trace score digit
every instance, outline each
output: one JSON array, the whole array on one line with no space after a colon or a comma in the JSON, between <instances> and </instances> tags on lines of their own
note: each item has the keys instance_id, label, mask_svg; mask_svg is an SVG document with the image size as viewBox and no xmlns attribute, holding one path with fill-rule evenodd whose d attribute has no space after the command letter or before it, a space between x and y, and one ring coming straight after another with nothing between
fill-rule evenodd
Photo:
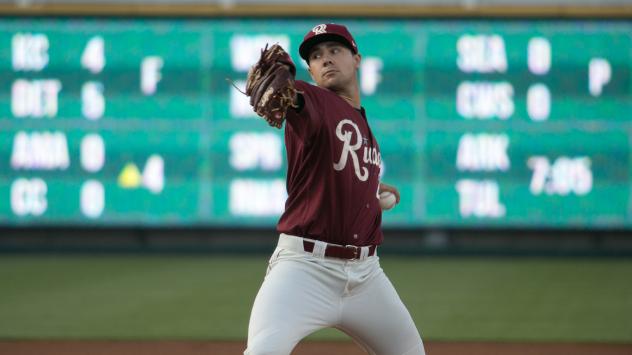
<instances>
[{"instance_id":1,"label":"score digit","mask_svg":"<svg viewBox=\"0 0 632 355\"><path fill-rule=\"evenodd\" d=\"M550 41L543 37L535 37L530 39L528 46L528 67L530 72L536 75L544 75L548 73L551 67L551 61L552 53Z\"/></svg>"},{"instance_id":2,"label":"score digit","mask_svg":"<svg viewBox=\"0 0 632 355\"><path fill-rule=\"evenodd\" d=\"M105 66L106 62L104 50L104 39L100 36L94 36L88 41L81 57L81 63L82 67L88 69L91 73L95 74L100 73Z\"/></svg>"},{"instance_id":3,"label":"score digit","mask_svg":"<svg viewBox=\"0 0 632 355\"><path fill-rule=\"evenodd\" d=\"M80 195L80 207L82 212L86 217L93 218L99 217L103 212L105 205L105 191L101 182L93 179L87 181L82 185Z\"/></svg>"},{"instance_id":4,"label":"score digit","mask_svg":"<svg viewBox=\"0 0 632 355\"><path fill-rule=\"evenodd\" d=\"M91 120L96 120L101 118L105 112L106 104L103 85L99 82L91 81L84 84L81 91L82 105L82 112L83 116Z\"/></svg>"},{"instance_id":5,"label":"score digit","mask_svg":"<svg viewBox=\"0 0 632 355\"><path fill-rule=\"evenodd\" d=\"M157 154L152 154L148 159L143 170L142 177L143 186L144 186L153 193L156 194L161 193L164 188L164 161L162 157Z\"/></svg>"},{"instance_id":6,"label":"score digit","mask_svg":"<svg viewBox=\"0 0 632 355\"><path fill-rule=\"evenodd\" d=\"M551 95L549 90L546 85L542 84L534 84L529 87L527 94L527 111L530 118L534 121L543 121L547 120L550 114L551 108Z\"/></svg>"}]
</instances>

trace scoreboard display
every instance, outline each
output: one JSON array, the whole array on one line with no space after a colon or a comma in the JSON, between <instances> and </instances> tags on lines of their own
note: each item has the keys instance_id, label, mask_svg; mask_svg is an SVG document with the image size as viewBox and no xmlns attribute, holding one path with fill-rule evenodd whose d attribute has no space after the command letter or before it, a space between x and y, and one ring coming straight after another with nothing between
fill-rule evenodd
<instances>
[{"instance_id":1,"label":"scoreboard display","mask_svg":"<svg viewBox=\"0 0 632 355\"><path fill-rule=\"evenodd\" d=\"M283 133L253 114L247 97L234 88L230 81L243 88L248 69L255 62L266 43L279 43L291 54L298 68L298 79L310 81L305 65L297 53L304 34L318 23L308 19L2 17L0 25L0 226L191 226L212 227L273 226L284 209L286 160ZM383 181L400 188L402 203L384 214L385 225L402 227L603 228L632 228L632 22L624 20L446 19L340 19L354 35L362 57L359 79L363 107L381 147Z\"/></svg>"}]
</instances>

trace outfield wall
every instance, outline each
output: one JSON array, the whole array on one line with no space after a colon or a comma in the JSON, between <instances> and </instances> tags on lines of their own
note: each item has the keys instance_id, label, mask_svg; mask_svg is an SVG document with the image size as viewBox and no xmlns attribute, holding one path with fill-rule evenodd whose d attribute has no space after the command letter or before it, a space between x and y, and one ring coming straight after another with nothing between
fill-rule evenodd
<instances>
[{"instance_id":1,"label":"outfield wall","mask_svg":"<svg viewBox=\"0 0 632 355\"><path fill-rule=\"evenodd\" d=\"M264 251L274 242L274 225L285 204L283 136L253 115L247 102L224 80L227 76L241 84L260 47L272 40L283 44L301 64L295 52L306 30L316 23L334 21L349 25L364 56L360 79L363 101L380 142L383 180L400 188L403 201L383 218L389 241L383 249L403 253L479 253L620 254L629 252L628 234L632 227L632 51L632 8L624 3L609 3L603 6L510 6L506 4L361 6L349 4L324 8L307 4L291 6L240 4L149 4L142 6L124 4L36 3L19 6L0 2L0 78L9 84L0 89L0 243L2 250L155 250ZM302 66L297 78L310 80Z\"/></svg>"}]
</instances>

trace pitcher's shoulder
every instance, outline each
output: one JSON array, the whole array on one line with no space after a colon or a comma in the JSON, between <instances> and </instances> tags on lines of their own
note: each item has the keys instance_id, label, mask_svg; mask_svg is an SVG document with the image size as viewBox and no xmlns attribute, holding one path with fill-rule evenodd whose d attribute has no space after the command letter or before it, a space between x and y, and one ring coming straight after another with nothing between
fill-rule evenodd
<instances>
[{"instance_id":1,"label":"pitcher's shoulder","mask_svg":"<svg viewBox=\"0 0 632 355\"><path fill-rule=\"evenodd\" d=\"M305 95L314 99L321 101L329 100L333 98L334 99L338 97L335 93L329 90L307 82L300 80L296 81L296 86L297 90L301 92Z\"/></svg>"}]
</instances>

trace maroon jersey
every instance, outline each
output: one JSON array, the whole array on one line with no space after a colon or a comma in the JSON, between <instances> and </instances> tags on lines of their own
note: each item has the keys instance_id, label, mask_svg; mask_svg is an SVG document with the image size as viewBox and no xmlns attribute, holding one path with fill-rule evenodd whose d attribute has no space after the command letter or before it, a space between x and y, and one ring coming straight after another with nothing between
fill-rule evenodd
<instances>
[{"instance_id":1,"label":"maroon jersey","mask_svg":"<svg viewBox=\"0 0 632 355\"><path fill-rule=\"evenodd\" d=\"M289 110L286 118L285 139L288 165L287 178L288 197L285 208L277 226L279 232L323 241L336 244L361 246L381 243L383 239L381 224L382 211L379 205L378 192L381 157L378 144L370 129L363 109L358 110L332 91L312 85L302 81L296 81L297 89L303 93L304 105L299 111Z\"/></svg>"}]
</instances>

